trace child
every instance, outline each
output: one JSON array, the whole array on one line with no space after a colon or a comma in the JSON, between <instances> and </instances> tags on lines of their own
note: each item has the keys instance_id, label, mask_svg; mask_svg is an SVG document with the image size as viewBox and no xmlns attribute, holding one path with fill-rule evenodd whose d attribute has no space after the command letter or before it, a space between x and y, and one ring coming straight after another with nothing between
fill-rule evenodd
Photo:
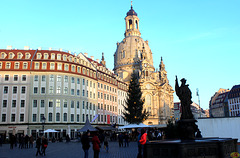
<instances>
[{"instance_id":1,"label":"child","mask_svg":"<svg viewBox=\"0 0 240 158\"><path fill-rule=\"evenodd\" d=\"M108 154L109 147L108 146L108 141L107 137L105 137L104 142L104 146Z\"/></svg>"}]
</instances>

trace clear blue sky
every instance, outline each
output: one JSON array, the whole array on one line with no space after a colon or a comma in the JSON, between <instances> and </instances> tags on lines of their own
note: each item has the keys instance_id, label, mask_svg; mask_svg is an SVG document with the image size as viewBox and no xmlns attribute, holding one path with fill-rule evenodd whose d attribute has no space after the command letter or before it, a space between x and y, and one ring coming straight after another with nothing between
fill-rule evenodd
<instances>
[{"instance_id":1,"label":"clear blue sky","mask_svg":"<svg viewBox=\"0 0 240 158\"><path fill-rule=\"evenodd\" d=\"M144 40L148 40L153 54L155 66L157 69L162 55L168 74L169 82L174 88L175 76L177 74L179 79L186 78L192 92L194 102L199 103L196 94L196 89L199 89L201 103L201 107L205 109L209 107L209 101L212 95L220 88L230 89L234 85L240 84L239 62L240 56L240 0L201 0L197 1L187 0L134 0L133 7L140 19L140 31ZM79 0L9 0L0 2L0 49L4 49L11 44L13 48L22 49L26 46L36 49L40 47L47 49L50 47L57 49L62 48L76 53L85 52L97 59L101 59L101 52L104 52L108 68L113 69L113 55L116 49L116 43L121 42L124 37L125 25L124 17L130 8L131 0L93 0L89 1ZM178 102L178 98L174 94L174 100Z\"/></svg>"}]
</instances>

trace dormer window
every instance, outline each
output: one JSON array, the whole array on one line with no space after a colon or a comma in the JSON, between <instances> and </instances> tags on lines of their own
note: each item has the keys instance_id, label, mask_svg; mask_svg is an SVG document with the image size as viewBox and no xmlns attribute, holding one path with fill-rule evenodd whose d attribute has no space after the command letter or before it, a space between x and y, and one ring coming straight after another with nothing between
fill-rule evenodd
<instances>
[{"instance_id":1,"label":"dormer window","mask_svg":"<svg viewBox=\"0 0 240 158\"><path fill-rule=\"evenodd\" d=\"M69 69L69 65L67 64L65 64L64 69L66 71L70 70Z\"/></svg>"},{"instance_id":2,"label":"dormer window","mask_svg":"<svg viewBox=\"0 0 240 158\"><path fill-rule=\"evenodd\" d=\"M55 63L50 63L50 69L53 70L55 69Z\"/></svg>"},{"instance_id":3,"label":"dormer window","mask_svg":"<svg viewBox=\"0 0 240 158\"><path fill-rule=\"evenodd\" d=\"M73 72L75 72L75 67L76 66L72 65L71 70Z\"/></svg>"},{"instance_id":4,"label":"dormer window","mask_svg":"<svg viewBox=\"0 0 240 158\"><path fill-rule=\"evenodd\" d=\"M9 59L13 59L14 55L13 53L9 53Z\"/></svg>"},{"instance_id":5,"label":"dormer window","mask_svg":"<svg viewBox=\"0 0 240 158\"><path fill-rule=\"evenodd\" d=\"M61 60L61 54L58 54L57 56L57 60Z\"/></svg>"},{"instance_id":6,"label":"dormer window","mask_svg":"<svg viewBox=\"0 0 240 158\"><path fill-rule=\"evenodd\" d=\"M41 53L37 53L37 59L41 59Z\"/></svg>"},{"instance_id":7,"label":"dormer window","mask_svg":"<svg viewBox=\"0 0 240 158\"><path fill-rule=\"evenodd\" d=\"M3 51L1 54L1 59L4 59L6 55Z\"/></svg>"},{"instance_id":8,"label":"dormer window","mask_svg":"<svg viewBox=\"0 0 240 158\"><path fill-rule=\"evenodd\" d=\"M63 57L64 62L65 61L67 60L67 56L65 54Z\"/></svg>"},{"instance_id":9,"label":"dormer window","mask_svg":"<svg viewBox=\"0 0 240 158\"><path fill-rule=\"evenodd\" d=\"M35 67L33 68L38 69L39 69L39 63L37 62L35 62Z\"/></svg>"},{"instance_id":10,"label":"dormer window","mask_svg":"<svg viewBox=\"0 0 240 158\"><path fill-rule=\"evenodd\" d=\"M70 62L72 62L72 56L70 56L69 59Z\"/></svg>"},{"instance_id":11,"label":"dormer window","mask_svg":"<svg viewBox=\"0 0 240 158\"><path fill-rule=\"evenodd\" d=\"M46 69L47 67L47 63L42 63L42 69Z\"/></svg>"},{"instance_id":12,"label":"dormer window","mask_svg":"<svg viewBox=\"0 0 240 158\"><path fill-rule=\"evenodd\" d=\"M44 59L48 59L48 54L46 53L44 53Z\"/></svg>"},{"instance_id":13,"label":"dormer window","mask_svg":"<svg viewBox=\"0 0 240 158\"><path fill-rule=\"evenodd\" d=\"M17 59L21 59L23 55L21 55L23 54L19 52L17 55Z\"/></svg>"},{"instance_id":14,"label":"dormer window","mask_svg":"<svg viewBox=\"0 0 240 158\"><path fill-rule=\"evenodd\" d=\"M27 69L28 65L27 61L26 63L25 61L23 64L23 69Z\"/></svg>"},{"instance_id":15,"label":"dormer window","mask_svg":"<svg viewBox=\"0 0 240 158\"><path fill-rule=\"evenodd\" d=\"M51 55L51 59L54 60L55 60L55 54L53 52Z\"/></svg>"},{"instance_id":16,"label":"dormer window","mask_svg":"<svg viewBox=\"0 0 240 158\"><path fill-rule=\"evenodd\" d=\"M25 59L30 59L30 53L26 53L25 55Z\"/></svg>"}]
</instances>

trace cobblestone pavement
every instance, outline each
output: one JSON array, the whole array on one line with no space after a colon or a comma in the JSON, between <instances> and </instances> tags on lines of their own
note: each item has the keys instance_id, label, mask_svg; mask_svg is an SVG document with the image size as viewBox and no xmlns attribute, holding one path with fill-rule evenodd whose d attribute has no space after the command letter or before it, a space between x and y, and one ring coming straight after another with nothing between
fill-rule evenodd
<instances>
[{"instance_id":1,"label":"cobblestone pavement","mask_svg":"<svg viewBox=\"0 0 240 158\"><path fill-rule=\"evenodd\" d=\"M50 142L46 150L46 156L39 156L37 157L56 158L83 158L84 156L84 152L83 152L81 143L77 142L73 142L67 143L63 142L59 143L52 143ZM118 142L109 142L109 153L107 153L102 145L99 156L101 158L136 158L137 156L137 143L135 142L131 142L129 143L129 147L121 147L121 149L118 145ZM0 148L0 158L22 158L26 157L27 158L36 157L35 155L37 150L35 147L35 143L33 148L27 149L20 149L17 147L12 148L14 149L10 149L10 145L8 144L3 144ZM89 150L89 158L93 158L93 156L92 143L91 146Z\"/></svg>"}]
</instances>

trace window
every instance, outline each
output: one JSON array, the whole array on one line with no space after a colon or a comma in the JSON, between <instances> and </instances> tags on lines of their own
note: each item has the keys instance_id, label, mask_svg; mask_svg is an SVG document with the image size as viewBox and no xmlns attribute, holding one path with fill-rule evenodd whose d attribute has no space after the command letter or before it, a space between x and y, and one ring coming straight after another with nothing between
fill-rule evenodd
<instances>
[{"instance_id":1,"label":"window","mask_svg":"<svg viewBox=\"0 0 240 158\"><path fill-rule=\"evenodd\" d=\"M68 76L65 76L64 78L64 82L68 82Z\"/></svg>"},{"instance_id":2,"label":"window","mask_svg":"<svg viewBox=\"0 0 240 158\"><path fill-rule=\"evenodd\" d=\"M80 115L78 113L77 116L77 122L81 121L79 119Z\"/></svg>"},{"instance_id":3,"label":"window","mask_svg":"<svg viewBox=\"0 0 240 158\"><path fill-rule=\"evenodd\" d=\"M64 69L66 71L70 70L68 69L69 65L67 64L65 64Z\"/></svg>"},{"instance_id":4,"label":"window","mask_svg":"<svg viewBox=\"0 0 240 158\"><path fill-rule=\"evenodd\" d=\"M8 92L8 87L6 86L4 86L4 94L7 94Z\"/></svg>"},{"instance_id":5,"label":"window","mask_svg":"<svg viewBox=\"0 0 240 158\"><path fill-rule=\"evenodd\" d=\"M64 108L67 108L67 104L68 104L66 99L65 101L64 99Z\"/></svg>"},{"instance_id":6,"label":"window","mask_svg":"<svg viewBox=\"0 0 240 158\"><path fill-rule=\"evenodd\" d=\"M85 90L83 89L82 97L83 96L85 95Z\"/></svg>"},{"instance_id":7,"label":"window","mask_svg":"<svg viewBox=\"0 0 240 158\"><path fill-rule=\"evenodd\" d=\"M60 63L57 64L57 69L60 70L62 70L62 64Z\"/></svg>"},{"instance_id":8,"label":"window","mask_svg":"<svg viewBox=\"0 0 240 158\"><path fill-rule=\"evenodd\" d=\"M25 107L25 100L21 100L20 108L21 107Z\"/></svg>"},{"instance_id":9,"label":"window","mask_svg":"<svg viewBox=\"0 0 240 158\"><path fill-rule=\"evenodd\" d=\"M24 114L20 114L20 122L24 122Z\"/></svg>"},{"instance_id":10,"label":"window","mask_svg":"<svg viewBox=\"0 0 240 158\"><path fill-rule=\"evenodd\" d=\"M33 107L37 107L37 100L33 100Z\"/></svg>"},{"instance_id":11,"label":"window","mask_svg":"<svg viewBox=\"0 0 240 158\"><path fill-rule=\"evenodd\" d=\"M27 69L28 68L28 64L29 63L25 62L23 64L23 69Z\"/></svg>"},{"instance_id":12,"label":"window","mask_svg":"<svg viewBox=\"0 0 240 158\"><path fill-rule=\"evenodd\" d=\"M67 113L64 113L64 121L67 121Z\"/></svg>"},{"instance_id":13,"label":"window","mask_svg":"<svg viewBox=\"0 0 240 158\"><path fill-rule=\"evenodd\" d=\"M10 69L11 67L11 63L9 62L7 62L5 67L6 69Z\"/></svg>"},{"instance_id":14,"label":"window","mask_svg":"<svg viewBox=\"0 0 240 158\"><path fill-rule=\"evenodd\" d=\"M48 120L50 122L52 122L52 113L49 113L48 117L49 115Z\"/></svg>"},{"instance_id":15,"label":"window","mask_svg":"<svg viewBox=\"0 0 240 158\"><path fill-rule=\"evenodd\" d=\"M53 86L50 86L49 91L50 94L53 94Z\"/></svg>"},{"instance_id":16,"label":"window","mask_svg":"<svg viewBox=\"0 0 240 158\"><path fill-rule=\"evenodd\" d=\"M74 119L74 114L71 114L71 120L73 123Z\"/></svg>"},{"instance_id":17,"label":"window","mask_svg":"<svg viewBox=\"0 0 240 158\"><path fill-rule=\"evenodd\" d=\"M45 94L45 87L41 87L41 93L44 94Z\"/></svg>"},{"instance_id":18,"label":"window","mask_svg":"<svg viewBox=\"0 0 240 158\"><path fill-rule=\"evenodd\" d=\"M46 81L46 76L44 75L42 75L42 80L43 82Z\"/></svg>"},{"instance_id":19,"label":"window","mask_svg":"<svg viewBox=\"0 0 240 158\"><path fill-rule=\"evenodd\" d=\"M58 85L57 92L55 93L60 94L61 92L61 87L59 86Z\"/></svg>"},{"instance_id":20,"label":"window","mask_svg":"<svg viewBox=\"0 0 240 158\"><path fill-rule=\"evenodd\" d=\"M22 75L22 81L26 81L26 75Z\"/></svg>"},{"instance_id":21,"label":"window","mask_svg":"<svg viewBox=\"0 0 240 158\"><path fill-rule=\"evenodd\" d=\"M74 95L74 89L71 89L71 95Z\"/></svg>"},{"instance_id":22,"label":"window","mask_svg":"<svg viewBox=\"0 0 240 158\"><path fill-rule=\"evenodd\" d=\"M80 104L79 100L78 102L77 100L77 108L79 108Z\"/></svg>"},{"instance_id":23,"label":"window","mask_svg":"<svg viewBox=\"0 0 240 158\"><path fill-rule=\"evenodd\" d=\"M71 101L71 108L74 108L74 101Z\"/></svg>"},{"instance_id":24,"label":"window","mask_svg":"<svg viewBox=\"0 0 240 158\"><path fill-rule=\"evenodd\" d=\"M5 81L9 81L9 75L5 75Z\"/></svg>"},{"instance_id":25,"label":"window","mask_svg":"<svg viewBox=\"0 0 240 158\"><path fill-rule=\"evenodd\" d=\"M88 96L88 91L87 89L86 96L87 98Z\"/></svg>"},{"instance_id":26,"label":"window","mask_svg":"<svg viewBox=\"0 0 240 158\"><path fill-rule=\"evenodd\" d=\"M53 100L49 100L49 107L53 107Z\"/></svg>"},{"instance_id":27,"label":"window","mask_svg":"<svg viewBox=\"0 0 240 158\"><path fill-rule=\"evenodd\" d=\"M55 68L55 63L50 63L50 70L54 70Z\"/></svg>"},{"instance_id":28,"label":"window","mask_svg":"<svg viewBox=\"0 0 240 158\"><path fill-rule=\"evenodd\" d=\"M80 90L77 90L77 94L79 97L80 94Z\"/></svg>"},{"instance_id":29,"label":"window","mask_svg":"<svg viewBox=\"0 0 240 158\"><path fill-rule=\"evenodd\" d=\"M33 114L33 120L31 121L36 122L37 114Z\"/></svg>"},{"instance_id":30,"label":"window","mask_svg":"<svg viewBox=\"0 0 240 158\"><path fill-rule=\"evenodd\" d=\"M88 102L86 102L86 109L88 109Z\"/></svg>"},{"instance_id":31,"label":"window","mask_svg":"<svg viewBox=\"0 0 240 158\"><path fill-rule=\"evenodd\" d=\"M11 114L11 122L15 122L15 114Z\"/></svg>"},{"instance_id":32,"label":"window","mask_svg":"<svg viewBox=\"0 0 240 158\"><path fill-rule=\"evenodd\" d=\"M34 94L38 93L38 87L34 87Z\"/></svg>"},{"instance_id":33,"label":"window","mask_svg":"<svg viewBox=\"0 0 240 158\"><path fill-rule=\"evenodd\" d=\"M90 103L89 108L91 111L92 109L92 103Z\"/></svg>"},{"instance_id":34,"label":"window","mask_svg":"<svg viewBox=\"0 0 240 158\"><path fill-rule=\"evenodd\" d=\"M75 66L72 66L71 69L72 72L75 72Z\"/></svg>"},{"instance_id":35,"label":"window","mask_svg":"<svg viewBox=\"0 0 240 158\"><path fill-rule=\"evenodd\" d=\"M17 86L14 86L13 89L13 94L16 94L17 92Z\"/></svg>"},{"instance_id":36,"label":"window","mask_svg":"<svg viewBox=\"0 0 240 158\"><path fill-rule=\"evenodd\" d=\"M18 81L18 75L14 75L14 81Z\"/></svg>"},{"instance_id":37,"label":"window","mask_svg":"<svg viewBox=\"0 0 240 158\"><path fill-rule=\"evenodd\" d=\"M86 108L85 107L84 103L85 104L84 100L82 103L82 109Z\"/></svg>"},{"instance_id":38,"label":"window","mask_svg":"<svg viewBox=\"0 0 240 158\"><path fill-rule=\"evenodd\" d=\"M3 108L6 107L7 107L7 100L3 100Z\"/></svg>"},{"instance_id":39,"label":"window","mask_svg":"<svg viewBox=\"0 0 240 158\"><path fill-rule=\"evenodd\" d=\"M46 53L44 53L44 59L48 59L48 54Z\"/></svg>"},{"instance_id":40,"label":"window","mask_svg":"<svg viewBox=\"0 0 240 158\"><path fill-rule=\"evenodd\" d=\"M60 113L56 113L56 121L60 121Z\"/></svg>"},{"instance_id":41,"label":"window","mask_svg":"<svg viewBox=\"0 0 240 158\"><path fill-rule=\"evenodd\" d=\"M35 62L35 69L39 69L39 63L37 62Z\"/></svg>"},{"instance_id":42,"label":"window","mask_svg":"<svg viewBox=\"0 0 240 158\"><path fill-rule=\"evenodd\" d=\"M55 54L51 54L51 59L54 60L55 60Z\"/></svg>"},{"instance_id":43,"label":"window","mask_svg":"<svg viewBox=\"0 0 240 158\"><path fill-rule=\"evenodd\" d=\"M68 94L68 88L66 86L64 89L64 94Z\"/></svg>"},{"instance_id":44,"label":"window","mask_svg":"<svg viewBox=\"0 0 240 158\"><path fill-rule=\"evenodd\" d=\"M50 75L50 82L53 82L54 80L54 75Z\"/></svg>"},{"instance_id":45,"label":"window","mask_svg":"<svg viewBox=\"0 0 240 158\"><path fill-rule=\"evenodd\" d=\"M98 103L98 109L100 109L100 103Z\"/></svg>"},{"instance_id":46,"label":"window","mask_svg":"<svg viewBox=\"0 0 240 158\"><path fill-rule=\"evenodd\" d=\"M71 83L75 83L75 80L73 76L71 79Z\"/></svg>"},{"instance_id":47,"label":"window","mask_svg":"<svg viewBox=\"0 0 240 158\"><path fill-rule=\"evenodd\" d=\"M39 53L37 53L37 59L41 59L41 54Z\"/></svg>"},{"instance_id":48,"label":"window","mask_svg":"<svg viewBox=\"0 0 240 158\"><path fill-rule=\"evenodd\" d=\"M6 122L6 114L2 114L2 122Z\"/></svg>"},{"instance_id":49,"label":"window","mask_svg":"<svg viewBox=\"0 0 240 158\"><path fill-rule=\"evenodd\" d=\"M86 80L86 86L88 86L88 80Z\"/></svg>"},{"instance_id":50,"label":"window","mask_svg":"<svg viewBox=\"0 0 240 158\"><path fill-rule=\"evenodd\" d=\"M57 76L57 81L60 82L61 82L61 76Z\"/></svg>"},{"instance_id":51,"label":"window","mask_svg":"<svg viewBox=\"0 0 240 158\"><path fill-rule=\"evenodd\" d=\"M35 75L34 77L34 81L38 81L38 75Z\"/></svg>"},{"instance_id":52,"label":"window","mask_svg":"<svg viewBox=\"0 0 240 158\"><path fill-rule=\"evenodd\" d=\"M85 119L85 115L83 113L82 117L82 121L83 123Z\"/></svg>"},{"instance_id":53,"label":"window","mask_svg":"<svg viewBox=\"0 0 240 158\"><path fill-rule=\"evenodd\" d=\"M83 83L81 84L85 85L85 79L82 80Z\"/></svg>"},{"instance_id":54,"label":"window","mask_svg":"<svg viewBox=\"0 0 240 158\"><path fill-rule=\"evenodd\" d=\"M61 60L61 55L59 53L57 56L57 60Z\"/></svg>"},{"instance_id":55,"label":"window","mask_svg":"<svg viewBox=\"0 0 240 158\"><path fill-rule=\"evenodd\" d=\"M77 78L77 84L80 84L80 80L81 79Z\"/></svg>"},{"instance_id":56,"label":"window","mask_svg":"<svg viewBox=\"0 0 240 158\"><path fill-rule=\"evenodd\" d=\"M41 100L41 107L44 107L45 105L45 101L43 100Z\"/></svg>"},{"instance_id":57,"label":"window","mask_svg":"<svg viewBox=\"0 0 240 158\"><path fill-rule=\"evenodd\" d=\"M67 56L65 54L63 57L64 62L65 61L67 60Z\"/></svg>"},{"instance_id":58,"label":"window","mask_svg":"<svg viewBox=\"0 0 240 158\"><path fill-rule=\"evenodd\" d=\"M2 62L0 62L0 69L2 69Z\"/></svg>"},{"instance_id":59,"label":"window","mask_svg":"<svg viewBox=\"0 0 240 158\"><path fill-rule=\"evenodd\" d=\"M95 104L93 104L93 110L95 110Z\"/></svg>"},{"instance_id":60,"label":"window","mask_svg":"<svg viewBox=\"0 0 240 158\"><path fill-rule=\"evenodd\" d=\"M56 107L60 107L60 99L56 99Z\"/></svg>"},{"instance_id":61,"label":"window","mask_svg":"<svg viewBox=\"0 0 240 158\"><path fill-rule=\"evenodd\" d=\"M42 63L42 69L46 69L47 67L47 63Z\"/></svg>"},{"instance_id":62,"label":"window","mask_svg":"<svg viewBox=\"0 0 240 158\"><path fill-rule=\"evenodd\" d=\"M16 100L12 100L12 107L16 107Z\"/></svg>"}]
</instances>

